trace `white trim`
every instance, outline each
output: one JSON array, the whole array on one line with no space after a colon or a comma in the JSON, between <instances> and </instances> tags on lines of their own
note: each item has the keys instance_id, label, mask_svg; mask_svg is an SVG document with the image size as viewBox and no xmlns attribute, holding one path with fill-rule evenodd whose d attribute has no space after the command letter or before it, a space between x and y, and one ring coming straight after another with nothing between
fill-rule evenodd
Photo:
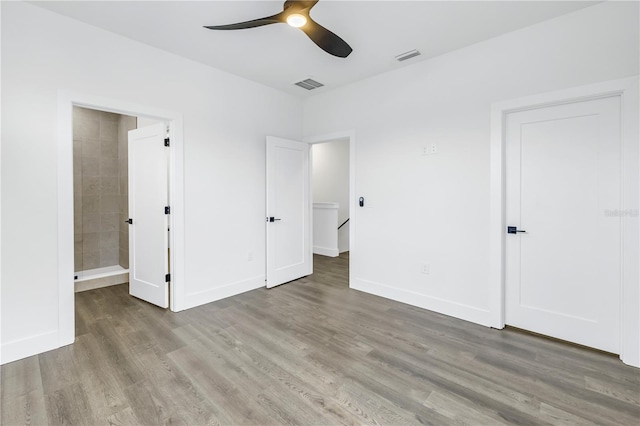
<instances>
[{"instance_id":1,"label":"white trim","mask_svg":"<svg viewBox=\"0 0 640 426\"><path fill-rule=\"evenodd\" d=\"M339 255L339 250L336 248L330 248L315 246L313 246L313 253L329 257L338 257Z\"/></svg>"},{"instance_id":2,"label":"white trim","mask_svg":"<svg viewBox=\"0 0 640 426\"><path fill-rule=\"evenodd\" d=\"M328 134L311 136L304 138L304 141L311 145L336 140L348 138L350 147L349 160L349 243L349 286L352 287L352 283L355 279L354 264L355 266L354 255L357 260L355 232L357 224L356 205L356 172L356 143L355 130L349 131L341 131Z\"/></svg>"},{"instance_id":3,"label":"white trim","mask_svg":"<svg viewBox=\"0 0 640 426\"><path fill-rule=\"evenodd\" d=\"M640 194L640 183L638 176L640 165L638 142L638 78L637 76L494 103L491 108L490 193L490 270L489 277L490 325L495 328L505 327L504 309L504 298L505 194L505 118L508 113L610 96L621 96L623 133L623 192L622 209L637 211ZM637 217L626 217L623 221L623 273L621 309L621 339L620 358L627 364L640 367L640 284L638 273L638 260L640 260L640 236Z\"/></svg>"},{"instance_id":4,"label":"white trim","mask_svg":"<svg viewBox=\"0 0 640 426\"><path fill-rule=\"evenodd\" d=\"M47 332L18 339L2 344L2 364L9 363L26 357L34 354L38 354L58 347L59 337L59 330L52 330Z\"/></svg>"},{"instance_id":5,"label":"white trim","mask_svg":"<svg viewBox=\"0 0 640 426\"><path fill-rule=\"evenodd\" d=\"M331 202L315 202L312 204L314 209L339 209L339 203Z\"/></svg>"},{"instance_id":6,"label":"white trim","mask_svg":"<svg viewBox=\"0 0 640 426\"><path fill-rule=\"evenodd\" d=\"M227 284L223 286L196 292L185 294L183 304L184 309L188 309L233 296L256 289L265 287L265 275L260 275L251 278Z\"/></svg>"},{"instance_id":7,"label":"white trim","mask_svg":"<svg viewBox=\"0 0 640 426\"><path fill-rule=\"evenodd\" d=\"M450 316L485 326L490 326L491 321L490 312L476 307L454 302L449 300L430 296L406 290L388 286L384 284L364 279L355 279L352 283L351 288L357 290L372 294L389 299Z\"/></svg>"},{"instance_id":8,"label":"white trim","mask_svg":"<svg viewBox=\"0 0 640 426\"><path fill-rule=\"evenodd\" d=\"M172 211L170 216L171 230L170 236L172 279L170 294L172 311L184 310L184 235L183 154L183 121L181 113L113 99L65 90L58 90L58 257L59 317L58 330L59 338L56 346L48 347L52 349L73 343L75 336L74 311L73 254L73 206L69 200L73 200L73 173L72 169L73 145L72 109L74 105L121 114L147 117L169 122L171 131L171 155L169 188ZM32 355L29 351L25 351L25 356Z\"/></svg>"}]
</instances>

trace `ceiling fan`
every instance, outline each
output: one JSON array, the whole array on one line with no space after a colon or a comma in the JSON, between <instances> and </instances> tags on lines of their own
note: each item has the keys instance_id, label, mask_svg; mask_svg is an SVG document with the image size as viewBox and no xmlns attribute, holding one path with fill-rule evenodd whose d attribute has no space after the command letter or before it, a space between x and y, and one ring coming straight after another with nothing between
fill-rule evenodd
<instances>
[{"instance_id":1,"label":"ceiling fan","mask_svg":"<svg viewBox=\"0 0 640 426\"><path fill-rule=\"evenodd\" d=\"M318 24L309 16L309 12L319 0L304 1L292 0L288 0L284 2L283 11L275 15L243 22L233 24L213 26L206 26L204 27L213 30L231 30L252 28L267 25L281 23L287 23L292 26L301 29L315 44L328 53L338 57L345 58L352 52L352 48L341 38L332 32Z\"/></svg>"}]
</instances>

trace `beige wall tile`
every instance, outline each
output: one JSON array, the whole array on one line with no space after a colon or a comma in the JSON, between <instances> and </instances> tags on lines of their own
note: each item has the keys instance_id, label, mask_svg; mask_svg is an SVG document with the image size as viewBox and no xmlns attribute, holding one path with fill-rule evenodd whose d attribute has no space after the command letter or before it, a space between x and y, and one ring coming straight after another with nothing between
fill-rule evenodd
<instances>
[{"instance_id":1,"label":"beige wall tile","mask_svg":"<svg viewBox=\"0 0 640 426\"><path fill-rule=\"evenodd\" d=\"M100 250L100 267L111 266L119 264L119 251L117 246L112 248L106 248Z\"/></svg>"},{"instance_id":2,"label":"beige wall tile","mask_svg":"<svg viewBox=\"0 0 640 426\"><path fill-rule=\"evenodd\" d=\"M119 232L119 223L118 225L119 213L101 213L101 232Z\"/></svg>"},{"instance_id":3,"label":"beige wall tile","mask_svg":"<svg viewBox=\"0 0 640 426\"><path fill-rule=\"evenodd\" d=\"M93 251L89 252L85 251L83 253L83 261L82 259L83 266L83 270L93 269L100 267L100 251Z\"/></svg>"},{"instance_id":4,"label":"beige wall tile","mask_svg":"<svg viewBox=\"0 0 640 426\"><path fill-rule=\"evenodd\" d=\"M100 122L97 118L79 117L73 119L73 134L74 138L78 139L99 138Z\"/></svg>"},{"instance_id":5,"label":"beige wall tile","mask_svg":"<svg viewBox=\"0 0 640 426\"><path fill-rule=\"evenodd\" d=\"M100 176L105 177L118 177L118 161L116 157L111 158L107 157L100 157Z\"/></svg>"},{"instance_id":6,"label":"beige wall tile","mask_svg":"<svg viewBox=\"0 0 640 426\"><path fill-rule=\"evenodd\" d=\"M128 215L128 195L124 194L119 196L120 197L119 204L120 207L119 212L126 215L127 213Z\"/></svg>"},{"instance_id":7,"label":"beige wall tile","mask_svg":"<svg viewBox=\"0 0 640 426\"><path fill-rule=\"evenodd\" d=\"M128 239L129 225L124 222L128 217L127 181L128 177L128 131L136 127L137 118L83 108L74 107L74 229L77 241L75 257L77 270L83 270L120 263L124 267L128 267Z\"/></svg>"},{"instance_id":8,"label":"beige wall tile","mask_svg":"<svg viewBox=\"0 0 640 426\"><path fill-rule=\"evenodd\" d=\"M100 156L104 158L113 158L117 160L118 156L118 148L117 139L110 140L102 140L100 147Z\"/></svg>"},{"instance_id":9,"label":"beige wall tile","mask_svg":"<svg viewBox=\"0 0 640 426\"><path fill-rule=\"evenodd\" d=\"M82 157L99 157L101 152L101 143L99 139L82 139Z\"/></svg>"},{"instance_id":10,"label":"beige wall tile","mask_svg":"<svg viewBox=\"0 0 640 426\"><path fill-rule=\"evenodd\" d=\"M81 196L82 194L82 180L81 176L74 176L74 180L73 184L74 188L73 189L74 193L74 197L77 196Z\"/></svg>"},{"instance_id":11,"label":"beige wall tile","mask_svg":"<svg viewBox=\"0 0 640 426\"><path fill-rule=\"evenodd\" d=\"M90 196L86 195L82 197L82 211L83 215L94 213L99 213L101 210L101 206L100 197L97 195L92 195Z\"/></svg>"},{"instance_id":12,"label":"beige wall tile","mask_svg":"<svg viewBox=\"0 0 640 426\"><path fill-rule=\"evenodd\" d=\"M124 179L122 175L120 175L120 185L119 191L120 195L125 195L125 197L128 193L128 183L127 178L125 175Z\"/></svg>"},{"instance_id":13,"label":"beige wall tile","mask_svg":"<svg viewBox=\"0 0 640 426\"><path fill-rule=\"evenodd\" d=\"M100 195L119 195L119 179L116 175L112 177L100 177Z\"/></svg>"},{"instance_id":14,"label":"beige wall tile","mask_svg":"<svg viewBox=\"0 0 640 426\"><path fill-rule=\"evenodd\" d=\"M117 122L118 122L121 116L120 114L107 112L105 111L99 111L100 119L104 121Z\"/></svg>"},{"instance_id":15,"label":"beige wall tile","mask_svg":"<svg viewBox=\"0 0 640 426\"><path fill-rule=\"evenodd\" d=\"M129 258L128 251L125 251L121 249L119 255L119 265L125 269L129 269Z\"/></svg>"},{"instance_id":16,"label":"beige wall tile","mask_svg":"<svg viewBox=\"0 0 640 426\"><path fill-rule=\"evenodd\" d=\"M84 233L83 235L82 248L83 252L87 252L96 251L100 250L100 234L96 232L92 232L88 233Z\"/></svg>"},{"instance_id":17,"label":"beige wall tile","mask_svg":"<svg viewBox=\"0 0 640 426\"><path fill-rule=\"evenodd\" d=\"M73 109L73 115L74 119L77 118L94 119L99 120L101 112L93 109L74 106Z\"/></svg>"},{"instance_id":18,"label":"beige wall tile","mask_svg":"<svg viewBox=\"0 0 640 426\"><path fill-rule=\"evenodd\" d=\"M73 159L73 171L74 179L77 177L81 179L82 175L82 159L81 155L78 155L74 154Z\"/></svg>"},{"instance_id":19,"label":"beige wall tile","mask_svg":"<svg viewBox=\"0 0 640 426\"><path fill-rule=\"evenodd\" d=\"M82 248L80 247L76 247L76 251L74 253L74 272L76 272L84 270L83 265L83 257Z\"/></svg>"},{"instance_id":20,"label":"beige wall tile","mask_svg":"<svg viewBox=\"0 0 640 426\"><path fill-rule=\"evenodd\" d=\"M83 211L82 224L82 228L84 233L99 232L100 228L100 213L94 213L88 214Z\"/></svg>"},{"instance_id":21,"label":"beige wall tile","mask_svg":"<svg viewBox=\"0 0 640 426\"><path fill-rule=\"evenodd\" d=\"M117 142L118 136L118 121L107 121L103 119L100 122L100 138L102 141ZM117 149L117 143L116 146ZM116 153L117 156L117 150Z\"/></svg>"},{"instance_id":22,"label":"beige wall tile","mask_svg":"<svg viewBox=\"0 0 640 426\"><path fill-rule=\"evenodd\" d=\"M119 213L119 202L120 196L116 195L103 195L101 198L101 204L100 209L101 213Z\"/></svg>"},{"instance_id":23,"label":"beige wall tile","mask_svg":"<svg viewBox=\"0 0 640 426\"><path fill-rule=\"evenodd\" d=\"M98 196L100 193L100 177L90 177L82 176L82 194L85 196Z\"/></svg>"},{"instance_id":24,"label":"beige wall tile","mask_svg":"<svg viewBox=\"0 0 640 426\"><path fill-rule=\"evenodd\" d=\"M99 246L100 250L107 249L117 249L119 244L119 238L118 240L119 233L116 231L112 231L108 232L101 232L99 237L100 241L100 245Z\"/></svg>"},{"instance_id":25,"label":"beige wall tile","mask_svg":"<svg viewBox=\"0 0 640 426\"><path fill-rule=\"evenodd\" d=\"M83 139L82 144L82 157L100 157L100 139Z\"/></svg>"},{"instance_id":26,"label":"beige wall tile","mask_svg":"<svg viewBox=\"0 0 640 426\"><path fill-rule=\"evenodd\" d=\"M77 233L82 233L83 229L83 218L82 214L75 213L74 216L74 232ZM78 211L82 211L81 206L78 210ZM74 212L75 210L75 204L74 206Z\"/></svg>"},{"instance_id":27,"label":"beige wall tile","mask_svg":"<svg viewBox=\"0 0 640 426\"><path fill-rule=\"evenodd\" d=\"M100 176L100 159L97 157L82 157L82 178L83 180L88 177L95 177Z\"/></svg>"}]
</instances>

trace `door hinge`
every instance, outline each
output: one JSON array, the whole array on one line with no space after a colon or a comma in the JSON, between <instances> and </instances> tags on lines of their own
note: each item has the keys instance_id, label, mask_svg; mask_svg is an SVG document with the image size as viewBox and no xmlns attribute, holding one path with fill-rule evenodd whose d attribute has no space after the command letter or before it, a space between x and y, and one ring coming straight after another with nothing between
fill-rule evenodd
<instances>
[{"instance_id":1,"label":"door hinge","mask_svg":"<svg viewBox=\"0 0 640 426\"><path fill-rule=\"evenodd\" d=\"M171 274L166 274L165 277L165 282L170 282L171 280Z\"/></svg>"},{"instance_id":2,"label":"door hinge","mask_svg":"<svg viewBox=\"0 0 640 426\"><path fill-rule=\"evenodd\" d=\"M164 139L164 145L165 147L169 147L170 145L170 137L169 139L168 137Z\"/></svg>"},{"instance_id":3,"label":"door hinge","mask_svg":"<svg viewBox=\"0 0 640 426\"><path fill-rule=\"evenodd\" d=\"M170 214L170 206L165 206L164 209L164 213L166 214Z\"/></svg>"}]
</instances>

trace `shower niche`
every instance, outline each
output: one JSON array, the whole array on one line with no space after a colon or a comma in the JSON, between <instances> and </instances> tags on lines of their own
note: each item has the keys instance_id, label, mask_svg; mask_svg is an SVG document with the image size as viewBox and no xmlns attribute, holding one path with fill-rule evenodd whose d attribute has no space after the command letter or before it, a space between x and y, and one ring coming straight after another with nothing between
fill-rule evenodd
<instances>
[{"instance_id":1,"label":"shower niche","mask_svg":"<svg viewBox=\"0 0 640 426\"><path fill-rule=\"evenodd\" d=\"M137 128L137 117L117 114L74 106L73 111L74 238L74 256L75 288L76 292L128 282L129 253L128 216L128 131Z\"/></svg>"}]
</instances>

